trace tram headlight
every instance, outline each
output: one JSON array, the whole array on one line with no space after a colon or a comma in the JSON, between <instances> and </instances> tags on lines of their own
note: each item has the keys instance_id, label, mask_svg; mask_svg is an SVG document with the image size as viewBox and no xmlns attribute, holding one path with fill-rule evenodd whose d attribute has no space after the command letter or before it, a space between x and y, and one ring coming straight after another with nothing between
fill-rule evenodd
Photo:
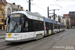
<instances>
[{"instance_id":1,"label":"tram headlight","mask_svg":"<svg viewBox=\"0 0 75 50\"><path fill-rule=\"evenodd\" d=\"M17 35L21 35L19 34L14 34Z\"/></svg>"}]
</instances>

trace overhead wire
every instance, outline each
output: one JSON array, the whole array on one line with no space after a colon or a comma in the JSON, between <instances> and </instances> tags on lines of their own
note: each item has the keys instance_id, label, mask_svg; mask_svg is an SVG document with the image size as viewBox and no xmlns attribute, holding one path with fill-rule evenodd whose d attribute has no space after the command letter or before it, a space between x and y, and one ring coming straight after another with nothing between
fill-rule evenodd
<instances>
[{"instance_id":1,"label":"overhead wire","mask_svg":"<svg viewBox=\"0 0 75 50\"><path fill-rule=\"evenodd\" d=\"M31 3L31 5L34 5L41 9L45 11L48 11L46 10L34 3ZM28 0L27 2L29 2Z\"/></svg>"},{"instance_id":2,"label":"overhead wire","mask_svg":"<svg viewBox=\"0 0 75 50\"><path fill-rule=\"evenodd\" d=\"M45 11L48 11L46 10L34 3L30 3L32 4Z\"/></svg>"},{"instance_id":3,"label":"overhead wire","mask_svg":"<svg viewBox=\"0 0 75 50\"><path fill-rule=\"evenodd\" d=\"M70 11L60 5L58 4L60 3L58 3L54 0L54 1L58 7L59 6L60 8L62 8L66 11Z\"/></svg>"}]
</instances>

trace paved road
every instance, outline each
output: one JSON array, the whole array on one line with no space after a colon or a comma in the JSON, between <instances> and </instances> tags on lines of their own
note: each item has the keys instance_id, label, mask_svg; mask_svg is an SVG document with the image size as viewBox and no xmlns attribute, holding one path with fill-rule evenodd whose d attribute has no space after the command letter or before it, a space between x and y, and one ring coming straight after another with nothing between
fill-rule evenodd
<instances>
[{"instance_id":1,"label":"paved road","mask_svg":"<svg viewBox=\"0 0 75 50\"><path fill-rule=\"evenodd\" d=\"M6 31L7 30L0 30L0 36L3 35L5 35Z\"/></svg>"},{"instance_id":2,"label":"paved road","mask_svg":"<svg viewBox=\"0 0 75 50\"><path fill-rule=\"evenodd\" d=\"M75 50L75 30L66 30L66 31L52 35L36 41L35 40L24 42L14 43L4 42L0 42L0 50Z\"/></svg>"}]
</instances>

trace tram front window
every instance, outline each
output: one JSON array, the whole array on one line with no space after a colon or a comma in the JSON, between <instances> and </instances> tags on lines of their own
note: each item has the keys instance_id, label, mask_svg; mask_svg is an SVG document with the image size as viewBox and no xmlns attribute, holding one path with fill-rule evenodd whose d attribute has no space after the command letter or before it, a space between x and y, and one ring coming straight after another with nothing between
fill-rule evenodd
<instances>
[{"instance_id":1,"label":"tram front window","mask_svg":"<svg viewBox=\"0 0 75 50\"><path fill-rule=\"evenodd\" d=\"M21 15L23 14L11 14L10 17L10 22L7 27L7 32L14 33L16 33L21 32L21 28L23 20L22 18L21 20Z\"/></svg>"},{"instance_id":2,"label":"tram front window","mask_svg":"<svg viewBox=\"0 0 75 50\"><path fill-rule=\"evenodd\" d=\"M11 23L13 21L19 23L20 21L20 17L12 17L10 21Z\"/></svg>"}]
</instances>

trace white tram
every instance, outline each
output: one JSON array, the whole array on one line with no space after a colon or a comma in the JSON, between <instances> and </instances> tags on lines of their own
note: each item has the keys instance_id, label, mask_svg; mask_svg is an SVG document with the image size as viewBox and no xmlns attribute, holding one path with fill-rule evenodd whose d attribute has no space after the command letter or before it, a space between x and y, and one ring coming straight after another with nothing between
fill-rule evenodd
<instances>
[{"instance_id":1,"label":"white tram","mask_svg":"<svg viewBox=\"0 0 75 50\"><path fill-rule=\"evenodd\" d=\"M31 12L25 11L19 11L15 12L11 13L11 14L9 18L10 19L6 21L7 26L6 29L6 36L5 40L8 42L17 42L26 41L30 40L43 38L45 36L50 35L54 33L56 33L60 31L63 31L64 29L64 24L59 23L55 21L44 17Z\"/></svg>"}]
</instances>

